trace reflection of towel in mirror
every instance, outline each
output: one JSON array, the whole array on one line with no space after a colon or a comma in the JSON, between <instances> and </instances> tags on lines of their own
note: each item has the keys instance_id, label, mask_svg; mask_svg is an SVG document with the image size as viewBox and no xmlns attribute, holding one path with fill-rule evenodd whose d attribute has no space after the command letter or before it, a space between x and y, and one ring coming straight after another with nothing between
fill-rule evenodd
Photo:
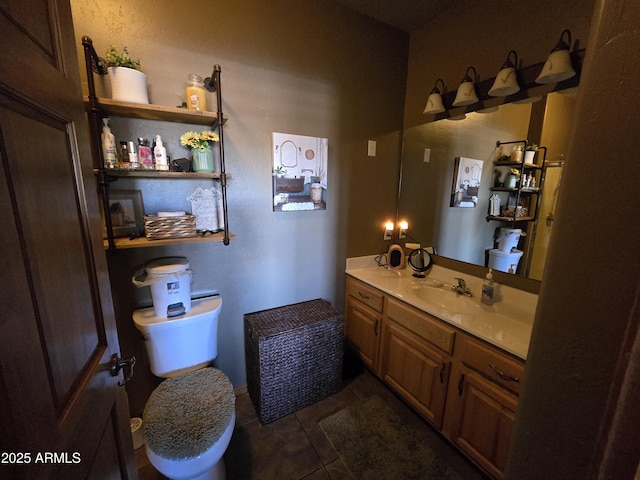
<instances>
[{"instance_id":1,"label":"reflection of towel in mirror","mask_svg":"<svg viewBox=\"0 0 640 480\"><path fill-rule=\"evenodd\" d=\"M282 211L286 211L307 210L313 210L315 205L311 202L290 202L282 205Z\"/></svg>"},{"instance_id":2,"label":"reflection of towel in mirror","mask_svg":"<svg viewBox=\"0 0 640 480\"><path fill-rule=\"evenodd\" d=\"M474 202L462 201L461 201L459 205L461 207L473 207L475 206Z\"/></svg>"}]
</instances>

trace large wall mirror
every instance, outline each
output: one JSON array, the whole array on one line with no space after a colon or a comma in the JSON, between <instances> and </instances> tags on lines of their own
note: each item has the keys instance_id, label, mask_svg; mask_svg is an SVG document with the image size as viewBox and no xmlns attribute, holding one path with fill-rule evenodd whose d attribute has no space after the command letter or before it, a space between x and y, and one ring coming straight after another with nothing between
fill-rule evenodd
<instances>
[{"instance_id":1,"label":"large wall mirror","mask_svg":"<svg viewBox=\"0 0 640 480\"><path fill-rule=\"evenodd\" d=\"M516 271L512 276L530 279L534 285L542 278L549 240L552 235L565 156L573 124L577 87L568 90L543 94L537 101L505 104L482 111L467 113L463 119L442 119L407 129L404 133L401 179L399 189L397 221L406 219L409 225L408 240L420 243L423 247L434 246L439 256L472 265L488 266L488 250L496 248L496 229L506 227L522 228L525 233L517 247L524 252ZM496 141L515 141L524 139L547 148L545 166L537 174L545 176L535 221L515 225L487 219L492 186L497 182L494 162L500 153L496 146ZM475 208L453 208L450 204L456 161L460 157L481 160L484 166L479 181Z\"/></svg>"}]
</instances>

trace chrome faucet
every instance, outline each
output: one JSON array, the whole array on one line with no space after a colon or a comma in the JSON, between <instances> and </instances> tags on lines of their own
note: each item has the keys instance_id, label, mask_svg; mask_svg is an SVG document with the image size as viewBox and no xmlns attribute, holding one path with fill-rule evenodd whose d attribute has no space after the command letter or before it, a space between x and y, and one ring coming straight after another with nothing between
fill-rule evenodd
<instances>
[{"instance_id":1,"label":"chrome faucet","mask_svg":"<svg viewBox=\"0 0 640 480\"><path fill-rule=\"evenodd\" d=\"M459 284L452 287L452 291L455 291L457 296L462 295L469 296L467 297L472 297L473 295L470 289L467 287L466 282L464 279L455 277Z\"/></svg>"}]
</instances>

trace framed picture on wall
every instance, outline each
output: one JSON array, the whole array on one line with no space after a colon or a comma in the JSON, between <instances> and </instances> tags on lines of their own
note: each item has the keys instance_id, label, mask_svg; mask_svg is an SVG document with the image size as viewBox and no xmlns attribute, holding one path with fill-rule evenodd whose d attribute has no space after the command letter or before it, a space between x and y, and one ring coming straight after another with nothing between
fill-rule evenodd
<instances>
[{"instance_id":1,"label":"framed picture on wall","mask_svg":"<svg viewBox=\"0 0 640 480\"><path fill-rule=\"evenodd\" d=\"M272 149L273 211L278 212L309 210L326 210L327 188L328 138L323 138L272 132Z\"/></svg>"},{"instance_id":2,"label":"framed picture on wall","mask_svg":"<svg viewBox=\"0 0 640 480\"><path fill-rule=\"evenodd\" d=\"M451 194L450 207L472 208L477 207L479 188L482 177L483 161L465 157L455 157L453 180Z\"/></svg>"},{"instance_id":3,"label":"framed picture on wall","mask_svg":"<svg viewBox=\"0 0 640 480\"><path fill-rule=\"evenodd\" d=\"M110 190L109 195L109 208L108 215L110 216L113 233L115 238L143 235L144 229L144 212L142 194L140 190ZM103 233L106 239L106 225L103 218Z\"/></svg>"}]
</instances>

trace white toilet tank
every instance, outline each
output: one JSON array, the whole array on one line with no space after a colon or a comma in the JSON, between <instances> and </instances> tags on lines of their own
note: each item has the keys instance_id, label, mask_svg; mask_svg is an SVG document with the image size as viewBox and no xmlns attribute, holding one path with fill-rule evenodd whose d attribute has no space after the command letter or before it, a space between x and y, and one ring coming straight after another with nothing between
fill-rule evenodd
<instances>
[{"instance_id":1,"label":"white toilet tank","mask_svg":"<svg viewBox=\"0 0 640 480\"><path fill-rule=\"evenodd\" d=\"M190 310L186 314L171 318L156 316L153 307L133 311L133 318L135 326L144 336L152 373L157 376L167 378L179 375L205 367L217 357L217 329L222 300L220 296L215 296L192 301Z\"/></svg>"}]
</instances>

